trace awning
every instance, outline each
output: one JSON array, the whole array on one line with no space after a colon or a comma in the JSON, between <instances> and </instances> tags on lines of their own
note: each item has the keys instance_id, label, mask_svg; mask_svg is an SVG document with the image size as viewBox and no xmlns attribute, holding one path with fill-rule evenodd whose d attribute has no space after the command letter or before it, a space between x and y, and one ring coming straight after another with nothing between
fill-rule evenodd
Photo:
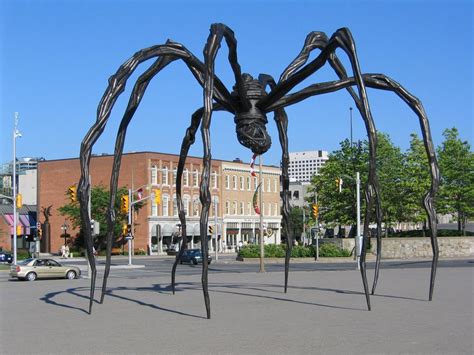
<instances>
[{"instance_id":1,"label":"awning","mask_svg":"<svg viewBox=\"0 0 474 355\"><path fill-rule=\"evenodd\" d=\"M24 235L30 235L31 233L31 226L35 226L35 222L31 216L22 214L19 216L17 224L21 226L22 226L22 231ZM14 224L13 218L13 214L5 214L3 216L7 223L9 224L10 228L10 235L14 234L13 228Z\"/></svg>"}]
</instances>

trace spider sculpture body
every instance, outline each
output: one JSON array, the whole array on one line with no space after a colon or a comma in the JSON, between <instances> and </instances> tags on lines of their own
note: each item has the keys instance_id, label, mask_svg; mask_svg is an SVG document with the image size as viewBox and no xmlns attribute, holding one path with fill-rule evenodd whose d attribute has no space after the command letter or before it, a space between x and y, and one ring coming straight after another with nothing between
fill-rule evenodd
<instances>
[{"instance_id":1,"label":"spider sculpture body","mask_svg":"<svg viewBox=\"0 0 474 355\"><path fill-rule=\"evenodd\" d=\"M234 115L238 141L255 154L263 154L271 147L271 139L266 130L267 114L273 112L282 151L281 167L282 171L281 180L282 215L285 225L289 226L289 181L288 172L289 160L287 130L288 119L284 108L311 97L344 89L350 94L365 124L369 145L369 161L368 182L365 188L366 208L364 219L362 254L360 259L361 273L367 306L371 310L365 258L371 212L375 206L377 225L377 254L376 269L372 289L374 295L379 273L381 252L381 214L379 188L375 169L377 140L375 125L372 117L365 87L391 91L401 98L418 116L431 175L431 186L423 201L428 215L433 253L429 294L430 301L433 293L438 255L436 215L432 202L439 186L439 171L427 117L420 101L394 80L382 74L362 74L358 61L354 41L348 28L340 28L329 38L322 32L312 32L307 36L301 51L276 81L270 75L260 74L256 80L248 74L242 74L237 58L237 44L233 31L223 24L213 24L204 50L204 62L200 61L182 45L172 41L138 51L110 77L108 86L98 107L97 119L82 141L80 154L81 176L78 187L82 223L92 275L89 308L91 313L94 296L96 273L90 228L89 201L90 188L89 165L93 146L104 130L112 109L118 97L124 90L127 80L140 63L155 58L155 62L137 79L118 130L110 186L110 198L107 216L107 257L100 302L103 302L110 268L113 231L115 220L114 210L120 165L127 128L143 96L149 82L163 69L173 61L182 60L204 90L204 105L193 114L182 143L176 181L178 212L182 227L183 244L172 268L172 285L174 293L176 267L187 244L186 221L181 193L181 180L187 155L190 147L194 142L197 131L200 126L204 149L202 178L200 184L200 199L202 206L200 222L201 245L204 261L208 256L207 226L211 197L209 189L211 155L210 142L210 127L212 112L217 111L226 111ZM214 73L214 62L223 38L229 49L228 59L235 77L235 85L231 93ZM313 84L299 91L289 93L293 88L316 72L327 63L331 65L339 80ZM210 305L208 289L208 263L202 263L202 284L207 315L210 319ZM287 228L284 232L287 236L284 289L287 293L289 266L293 237ZM348 57L351 65L352 76L348 76L346 70L334 52L340 47ZM320 50L315 59L307 63L310 53L314 50Z\"/></svg>"}]
</instances>

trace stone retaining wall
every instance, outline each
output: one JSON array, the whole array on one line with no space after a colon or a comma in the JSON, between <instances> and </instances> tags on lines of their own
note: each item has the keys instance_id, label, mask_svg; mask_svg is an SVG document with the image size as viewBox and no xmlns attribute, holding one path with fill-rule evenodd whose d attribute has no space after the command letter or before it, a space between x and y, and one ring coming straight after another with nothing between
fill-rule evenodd
<instances>
[{"instance_id":1,"label":"stone retaining wall","mask_svg":"<svg viewBox=\"0 0 474 355\"><path fill-rule=\"evenodd\" d=\"M382 238L382 258L387 259L432 258L431 238ZM438 242L440 257L474 257L474 237L439 237ZM354 238L335 238L333 239L322 239L319 243L332 243L337 245L342 248L351 251L354 247ZM371 238L371 253L376 255L376 247L377 243L375 238Z\"/></svg>"}]
</instances>

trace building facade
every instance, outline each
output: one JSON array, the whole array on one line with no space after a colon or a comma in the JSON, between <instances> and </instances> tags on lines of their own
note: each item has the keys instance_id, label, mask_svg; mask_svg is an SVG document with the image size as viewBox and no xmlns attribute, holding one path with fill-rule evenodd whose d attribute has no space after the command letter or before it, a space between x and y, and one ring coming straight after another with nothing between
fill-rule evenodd
<instances>
[{"instance_id":1,"label":"building facade","mask_svg":"<svg viewBox=\"0 0 474 355\"><path fill-rule=\"evenodd\" d=\"M151 189L160 189L161 198L158 204L152 199L147 199L144 205L134 217L133 229L134 233L133 248L143 250L150 254L157 254L165 252L167 248L175 247L181 241L182 227L178 215L176 192L176 178L179 155L149 152L123 154L118 185L136 191L141 189L145 197L150 195ZM211 175L210 188L212 204L209 213L209 222L217 231L217 243L208 235L210 249L218 248L222 251L234 250L240 242L256 242L255 236L258 231L257 221L260 217L254 213L251 202L256 185L255 179L251 176L248 164L214 160L211 164ZM67 192L69 186L77 184L80 177L79 159L62 159L64 160L43 161L38 164L38 210L52 205L49 221L51 227L50 252L56 253L63 243L61 225L72 224L57 212L58 208L69 203ZM201 205L199 197L199 187L203 165L202 158L187 157L182 180L182 195L183 205L186 216L186 232L191 247L198 247L200 242L199 222L201 215ZM280 185L279 181L280 169L275 167L264 167L263 172L264 181L263 210L266 235L265 242L280 242ZM109 183L113 161L113 155L92 156L90 166L92 186L102 185L109 191ZM68 233L73 235L79 231L73 230Z\"/></svg>"},{"instance_id":2,"label":"building facade","mask_svg":"<svg viewBox=\"0 0 474 355\"><path fill-rule=\"evenodd\" d=\"M325 163L328 159L328 151L318 150L316 151L290 152L289 155L290 162L289 167L289 173L290 181L297 181L305 183L309 183L313 175L318 175L321 168Z\"/></svg>"}]
</instances>

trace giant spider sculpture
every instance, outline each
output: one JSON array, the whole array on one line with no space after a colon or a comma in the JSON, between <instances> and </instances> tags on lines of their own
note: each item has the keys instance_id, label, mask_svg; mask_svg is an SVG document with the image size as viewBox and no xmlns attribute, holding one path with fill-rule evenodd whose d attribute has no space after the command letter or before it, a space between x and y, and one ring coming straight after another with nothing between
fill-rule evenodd
<instances>
[{"instance_id":1,"label":"giant spider sculpture","mask_svg":"<svg viewBox=\"0 0 474 355\"><path fill-rule=\"evenodd\" d=\"M200 222L201 245L204 261L208 254L207 225L211 198L209 187L211 157L210 138L210 124L213 111L226 111L234 115L238 141L255 154L263 154L271 147L271 139L266 130L267 114L273 111L282 150L281 166L282 212L285 227L289 225L289 184L288 169L289 161L287 132L288 120L284 108L311 97L344 89L349 92L365 124L369 146L369 163L368 180L365 190L366 207L360 267L367 306L371 310L368 283L366 273L366 246L371 212L375 206L377 225L377 252L376 267L372 290L374 295L379 273L381 254L381 205L378 180L376 174L376 158L377 136L366 92L366 87L391 91L400 97L418 116L431 175L431 186L423 201L428 216L433 254L429 294L430 301L433 293L438 255L436 216L433 201L439 185L439 171L427 117L420 101L394 80L382 74L361 74L354 41L348 28L340 28L329 38L322 32L312 32L307 36L301 51L283 72L277 83L270 75L262 74L256 80L249 74L242 73L237 57L237 43L232 30L223 24L213 24L204 51L204 64L181 44L168 40L166 44L153 46L137 52L110 77L108 86L99 104L96 121L83 139L80 152L81 174L78 190L81 207L81 218L92 275L90 293L89 314L93 304L96 275L90 228L89 201L90 186L89 169L92 147L104 130L114 104L124 90L127 80L140 63L155 58L155 62L137 79L117 133L115 152L110 184L110 198L107 216L107 255L100 304L104 298L111 261L111 254L115 216L114 210L120 165L127 128L138 106L149 83L153 77L173 61L182 60L204 90L204 105L194 113L182 143L177 173L176 187L179 216L182 226L183 243L174 263L172 271L172 285L174 293L176 267L187 245L186 222L181 193L181 179L189 148L194 143L197 130L200 126L204 149L202 178L200 184L200 200L202 207ZM223 38L226 42L229 50L228 59L235 77L235 85L230 93L214 72L214 63ZM293 88L319 70L328 61L339 79L331 82L316 83L294 93L289 93ZM207 317L211 315L208 288L208 264L202 263L202 285ZM293 237L286 227L286 244L284 292L287 292L289 265ZM350 77L335 52L340 47L349 58L353 76ZM307 63L310 53L314 50L320 50L315 59Z\"/></svg>"}]
</instances>

